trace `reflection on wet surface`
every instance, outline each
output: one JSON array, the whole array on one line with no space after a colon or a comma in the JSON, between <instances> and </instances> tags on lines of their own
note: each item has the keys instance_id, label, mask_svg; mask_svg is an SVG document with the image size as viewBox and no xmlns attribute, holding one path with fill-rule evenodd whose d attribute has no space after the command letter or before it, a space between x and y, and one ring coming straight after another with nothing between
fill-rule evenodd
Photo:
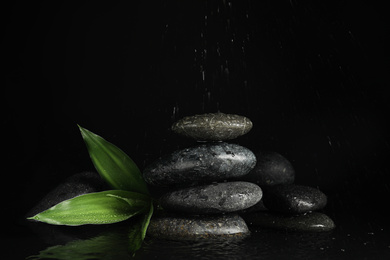
<instances>
[{"instance_id":1,"label":"reflection on wet surface","mask_svg":"<svg viewBox=\"0 0 390 260\"><path fill-rule=\"evenodd\" d=\"M345 215L342 219L336 219L337 226L334 231L326 232L291 232L251 227L251 236L241 240L233 239L220 239L189 241L175 241L152 238L147 238L142 248L134 254L135 259L234 259L240 258L245 259L300 259L307 258L328 259L350 257L373 259L377 258L382 259L390 254L390 244L389 227L381 226L382 221L376 222L368 222L364 219ZM129 223L120 223L122 224L99 226L90 226L81 228L69 227L54 228L48 225L40 225L34 226L35 236L31 236L30 241L35 240L31 245L37 252L23 257L31 256L32 259L129 259L133 255L128 249L127 232ZM36 242L38 238L45 241L38 246ZM24 241L25 245L31 244Z\"/></svg>"}]
</instances>

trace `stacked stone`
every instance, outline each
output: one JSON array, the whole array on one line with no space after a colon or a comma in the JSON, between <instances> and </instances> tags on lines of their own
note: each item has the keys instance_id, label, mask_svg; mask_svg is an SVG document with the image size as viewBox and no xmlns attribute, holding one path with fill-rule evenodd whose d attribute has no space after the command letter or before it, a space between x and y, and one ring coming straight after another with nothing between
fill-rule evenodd
<instances>
[{"instance_id":1,"label":"stacked stone","mask_svg":"<svg viewBox=\"0 0 390 260\"><path fill-rule=\"evenodd\" d=\"M145 181L152 186L166 187L170 190L159 199L161 205L168 215L153 218L148 229L148 235L171 239L192 239L202 237L212 238L217 237L244 237L250 233L245 222L237 213L254 206L262 199L262 190L258 185L250 182L239 180L249 173L256 165L256 158L252 151L240 145L223 142L245 134L251 130L252 122L247 118L242 116L219 113L186 117L173 124L172 131L205 143L176 151L164 157L160 158L144 169L143 173Z\"/></svg>"},{"instance_id":2,"label":"stacked stone","mask_svg":"<svg viewBox=\"0 0 390 260\"><path fill-rule=\"evenodd\" d=\"M300 231L328 231L335 227L334 222L326 215L317 211L323 209L328 201L325 194L316 188L294 184L295 176L294 168L288 160L276 152L260 152L255 155L247 148L234 144L223 142L236 138L249 132L252 127L252 122L247 118L242 116L218 113L198 115L184 118L173 124L172 130L177 133L205 143L178 151L159 159L147 167L144 171L144 180L151 185L159 187L167 187L171 190L160 198L160 202L163 208L171 214L152 219L148 231L149 235L172 239L190 239L202 237L215 237L226 236L239 237L249 233L246 222L260 227ZM244 217L245 221L240 216Z\"/></svg>"},{"instance_id":3,"label":"stacked stone","mask_svg":"<svg viewBox=\"0 0 390 260\"><path fill-rule=\"evenodd\" d=\"M293 167L289 161L281 155L275 152L261 152L256 155L257 159L257 163L255 167L244 179L258 184L263 190L264 194L261 202L250 209L244 215L244 219L250 224L268 228L301 231L325 231L332 230L335 226L334 222L326 215L315 211L323 209L327 203L327 198L325 194L319 190L312 187L294 184L295 176L295 172Z\"/></svg>"}]
</instances>

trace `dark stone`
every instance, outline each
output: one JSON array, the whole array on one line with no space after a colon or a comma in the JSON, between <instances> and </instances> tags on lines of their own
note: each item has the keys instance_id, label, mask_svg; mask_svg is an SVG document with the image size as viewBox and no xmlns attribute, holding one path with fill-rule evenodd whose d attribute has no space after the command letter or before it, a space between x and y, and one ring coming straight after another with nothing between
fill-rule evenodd
<instances>
[{"instance_id":1,"label":"dark stone","mask_svg":"<svg viewBox=\"0 0 390 260\"><path fill-rule=\"evenodd\" d=\"M325 194L319 190L315 188L306 186L290 184L288 185L278 185L270 187L266 187L263 189L264 193L263 199L265 207L271 211L275 211L283 213L296 214L300 214L321 209L324 208L327 202L327 198Z\"/></svg>"},{"instance_id":2,"label":"dark stone","mask_svg":"<svg viewBox=\"0 0 390 260\"><path fill-rule=\"evenodd\" d=\"M193 217L185 216L176 216L154 217L151 220L147 232L148 235L161 239L178 240L192 240L216 238L242 238L247 236L250 232L244 220L239 215L220 215L216 216L191 216Z\"/></svg>"},{"instance_id":3,"label":"dark stone","mask_svg":"<svg viewBox=\"0 0 390 260\"><path fill-rule=\"evenodd\" d=\"M245 134L249 132L253 125L251 121L247 117L232 114L216 113L211 113L207 114L197 115L186 117L174 123L172 127L172 130L177 133L185 136L193 138L199 141L221 141L233 139Z\"/></svg>"},{"instance_id":4,"label":"dark stone","mask_svg":"<svg viewBox=\"0 0 390 260\"><path fill-rule=\"evenodd\" d=\"M295 176L295 172L293 167L287 159L281 155L275 152L260 152L255 154L257 161L256 166L245 176L241 179L251 182L255 183L262 187L280 184L290 184L294 183Z\"/></svg>"},{"instance_id":5,"label":"dark stone","mask_svg":"<svg viewBox=\"0 0 390 260\"><path fill-rule=\"evenodd\" d=\"M51 191L32 209L26 214L26 217L31 217L63 201L83 194L102 191L108 189L107 185L98 173L92 172L81 172L73 175L66 179L66 180Z\"/></svg>"},{"instance_id":6,"label":"dark stone","mask_svg":"<svg viewBox=\"0 0 390 260\"><path fill-rule=\"evenodd\" d=\"M260 187L255 184L247 182L227 182L186 188L171 192L163 196L160 201L162 207L167 210L192 214L207 214L231 212L242 210L251 207L260 201L262 196L262 191Z\"/></svg>"},{"instance_id":7,"label":"dark stone","mask_svg":"<svg viewBox=\"0 0 390 260\"><path fill-rule=\"evenodd\" d=\"M192 185L199 182L208 182L224 180L235 177L239 177L245 175L255 166L256 162L255 156L249 149L235 144L221 143L215 144L205 144L176 151L169 155L159 159L144 169L143 174L145 181L150 184L156 186L169 186L177 184L184 185Z\"/></svg>"},{"instance_id":8,"label":"dark stone","mask_svg":"<svg viewBox=\"0 0 390 260\"><path fill-rule=\"evenodd\" d=\"M268 210L264 205L263 199L262 198L259 202L252 206L239 212L237 212L238 214L245 213L255 212L264 211L268 211Z\"/></svg>"},{"instance_id":9,"label":"dark stone","mask_svg":"<svg viewBox=\"0 0 390 260\"><path fill-rule=\"evenodd\" d=\"M334 222L326 215L322 213L316 212L308 213L300 215L289 216L267 212L257 212L255 213L250 213L244 216L245 221L250 225L260 226L264 228L281 229L295 231L312 231L316 232L329 231L335 228Z\"/></svg>"}]
</instances>

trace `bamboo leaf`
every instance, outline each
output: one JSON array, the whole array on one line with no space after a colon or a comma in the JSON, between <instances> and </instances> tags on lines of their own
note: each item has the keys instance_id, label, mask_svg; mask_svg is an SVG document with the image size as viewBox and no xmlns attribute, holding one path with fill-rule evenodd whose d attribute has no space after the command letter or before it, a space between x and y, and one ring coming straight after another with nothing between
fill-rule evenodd
<instances>
[{"instance_id":1,"label":"bamboo leaf","mask_svg":"<svg viewBox=\"0 0 390 260\"><path fill-rule=\"evenodd\" d=\"M154 210L153 204L154 203L150 202L148 213L142 216L142 218L136 225L132 226L129 232L129 248L132 253L134 253L139 249L140 249L145 238L147 230L148 227Z\"/></svg>"},{"instance_id":2,"label":"bamboo leaf","mask_svg":"<svg viewBox=\"0 0 390 260\"><path fill-rule=\"evenodd\" d=\"M87 224L108 224L123 221L135 215L149 211L150 198L142 194L134 192L118 190L110 190L108 191L84 194L62 202L28 219L31 219L55 225L62 225L75 226Z\"/></svg>"},{"instance_id":3,"label":"bamboo leaf","mask_svg":"<svg viewBox=\"0 0 390 260\"><path fill-rule=\"evenodd\" d=\"M149 208L148 214L145 215L143 220L142 227L142 233L141 236L143 241L146 235L147 230L150 223L150 221L154 212L154 207L153 202L151 202Z\"/></svg>"},{"instance_id":4,"label":"bamboo leaf","mask_svg":"<svg viewBox=\"0 0 390 260\"><path fill-rule=\"evenodd\" d=\"M116 146L90 131L79 126L82 135L93 163L96 169L101 176L113 189L133 191L149 195L147 186L138 167L129 156Z\"/></svg>"}]
</instances>

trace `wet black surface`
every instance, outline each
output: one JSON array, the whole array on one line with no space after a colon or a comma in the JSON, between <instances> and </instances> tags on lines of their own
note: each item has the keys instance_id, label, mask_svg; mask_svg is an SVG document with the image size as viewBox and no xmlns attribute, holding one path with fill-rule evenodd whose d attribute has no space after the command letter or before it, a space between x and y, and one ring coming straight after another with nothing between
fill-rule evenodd
<instances>
[{"instance_id":1,"label":"wet black surface","mask_svg":"<svg viewBox=\"0 0 390 260\"><path fill-rule=\"evenodd\" d=\"M296 173L295 183L317 187L328 196L328 204L323 211L335 221L337 227L333 232L312 234L259 230L252 230L252 236L241 242L177 242L148 239L136 258L147 259L161 256L195 258L235 258L243 256L266 259L297 258L341 259L345 258L376 259L388 258L390 249L387 201L389 197L389 180L388 78L387 23L384 5L373 1L213 1L170 1L135 2L124 1L100 4L92 2L69 3L62 1L36 3L19 1L1 9L4 20L3 46L6 83L2 91L2 122L5 169L2 173L2 201L3 229L2 236L3 253L9 259L20 259L64 242L52 238L63 238L68 242L81 235L77 230L63 236L51 229L49 239L40 231L34 232L22 224L22 218L44 195L72 174L93 169L76 123L104 137L124 150L142 169L155 159L176 149L193 145L193 141L174 135L169 129L173 122L188 115L221 111L247 116L253 123L253 128L248 134L233 141L254 151L276 151L291 161ZM118 254L115 259L127 258L126 250L103 251L108 254ZM116 241L116 234L97 239L109 245ZM93 241L86 246L96 248ZM113 227L104 227L110 233Z\"/></svg>"},{"instance_id":2,"label":"wet black surface","mask_svg":"<svg viewBox=\"0 0 390 260\"><path fill-rule=\"evenodd\" d=\"M362 259L387 259L390 255L390 239L389 234L390 226L383 218L371 216L351 215L343 213L341 218L332 216L337 224L337 228L329 232L298 232L263 229L249 225L252 234L244 239L232 239L188 241L172 241L147 237L144 245L135 256L136 259L176 259L180 258L193 259L308 259L343 259L347 258ZM126 225L121 224L96 228L63 228L59 231L57 227L49 226L45 228L41 226L35 229L39 232L32 232L31 228L5 235L9 244L4 253L16 259L22 259L28 255L49 254L55 259L84 259L81 257L93 256L97 259L127 259L131 254L127 252L126 235ZM65 253L68 258L58 258Z\"/></svg>"}]
</instances>

